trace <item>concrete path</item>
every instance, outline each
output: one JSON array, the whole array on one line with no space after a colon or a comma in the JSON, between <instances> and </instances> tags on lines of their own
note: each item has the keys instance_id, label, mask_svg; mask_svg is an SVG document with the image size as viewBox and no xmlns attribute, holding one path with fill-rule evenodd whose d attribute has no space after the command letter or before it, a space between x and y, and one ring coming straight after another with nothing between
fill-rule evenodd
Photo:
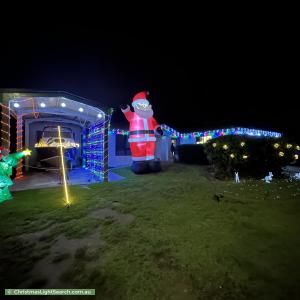
<instances>
[{"instance_id":1,"label":"concrete path","mask_svg":"<svg viewBox=\"0 0 300 300\"><path fill-rule=\"evenodd\" d=\"M30 189L34 189L47 188L52 187L61 186L60 179L58 172L52 171L46 172L33 172L26 174L23 178L18 180L14 182L14 185L10 187L10 191L17 191ZM86 185L94 183L101 182L98 178L95 177L92 173L87 170L80 168L73 170L69 172L69 176L68 185ZM114 173L109 169L109 181L116 181L124 179L124 177Z\"/></svg>"}]
</instances>

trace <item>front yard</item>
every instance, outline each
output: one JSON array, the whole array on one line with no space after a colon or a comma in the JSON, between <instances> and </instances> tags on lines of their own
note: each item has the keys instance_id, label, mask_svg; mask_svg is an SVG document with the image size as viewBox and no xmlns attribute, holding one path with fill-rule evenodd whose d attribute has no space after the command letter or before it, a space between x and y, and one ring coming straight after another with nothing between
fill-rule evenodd
<instances>
[{"instance_id":1,"label":"front yard","mask_svg":"<svg viewBox=\"0 0 300 300\"><path fill-rule=\"evenodd\" d=\"M97 299L259 299L300 299L300 183L274 180L271 184L253 180L236 184L232 181L217 181L209 178L204 167L175 164L170 166L163 173L137 176L132 174L128 168L118 170L119 174L127 178L122 181L84 186L72 186L70 190L72 205L69 209L64 206L62 188L56 188L15 192L13 200L2 203L0 207L0 228L1 248L0 287L5 288L95 288ZM225 197L219 198L219 193Z\"/></svg>"}]
</instances>

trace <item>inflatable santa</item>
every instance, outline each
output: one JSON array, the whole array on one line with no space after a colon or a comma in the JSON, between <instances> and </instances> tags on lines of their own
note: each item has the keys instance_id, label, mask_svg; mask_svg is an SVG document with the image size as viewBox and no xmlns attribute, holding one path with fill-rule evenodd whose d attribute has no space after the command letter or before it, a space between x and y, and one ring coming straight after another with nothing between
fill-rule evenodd
<instances>
[{"instance_id":1,"label":"inflatable santa","mask_svg":"<svg viewBox=\"0 0 300 300\"><path fill-rule=\"evenodd\" d=\"M120 107L123 113L130 124L129 129L129 137L128 141L130 144L133 162L131 168L134 173L139 174L153 172L157 172L161 170L160 161L155 158L155 143L156 139L155 135L162 135L163 133L159 125L154 118L152 107L147 99L148 92L138 92L133 98L132 105L135 112L132 112L129 105L126 107Z\"/></svg>"}]
</instances>

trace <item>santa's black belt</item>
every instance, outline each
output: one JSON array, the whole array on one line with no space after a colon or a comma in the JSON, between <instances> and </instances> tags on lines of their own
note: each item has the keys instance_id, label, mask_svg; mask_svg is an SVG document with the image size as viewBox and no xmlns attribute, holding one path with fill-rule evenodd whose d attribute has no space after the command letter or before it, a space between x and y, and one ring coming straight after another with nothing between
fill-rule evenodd
<instances>
[{"instance_id":1,"label":"santa's black belt","mask_svg":"<svg viewBox=\"0 0 300 300\"><path fill-rule=\"evenodd\" d=\"M154 134L154 130L137 130L135 131L129 131L129 135L133 135L144 134Z\"/></svg>"}]
</instances>

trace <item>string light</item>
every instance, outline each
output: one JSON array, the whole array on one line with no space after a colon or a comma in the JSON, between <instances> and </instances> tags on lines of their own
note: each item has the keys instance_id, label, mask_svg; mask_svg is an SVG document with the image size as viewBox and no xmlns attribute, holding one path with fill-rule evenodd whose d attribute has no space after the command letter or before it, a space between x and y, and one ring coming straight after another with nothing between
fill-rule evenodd
<instances>
[{"instance_id":1,"label":"string light","mask_svg":"<svg viewBox=\"0 0 300 300\"><path fill-rule=\"evenodd\" d=\"M284 152L280 151L279 154L280 157L283 157L285 155Z\"/></svg>"},{"instance_id":2,"label":"string light","mask_svg":"<svg viewBox=\"0 0 300 300\"><path fill-rule=\"evenodd\" d=\"M163 130L165 135L172 136L170 137L176 138L180 137L180 133L172 128L164 124L162 126L161 124L161 129Z\"/></svg>"},{"instance_id":3,"label":"string light","mask_svg":"<svg viewBox=\"0 0 300 300\"><path fill-rule=\"evenodd\" d=\"M22 115L17 115L17 122L16 141L17 139L16 148L17 152L19 152L22 150L23 146L23 120ZM18 164L16 170L16 179L19 179L23 177L22 171L23 163L23 159L18 160ZM26 156L31 154L31 152L30 150L26 150L22 153Z\"/></svg>"},{"instance_id":4,"label":"string light","mask_svg":"<svg viewBox=\"0 0 300 300\"><path fill-rule=\"evenodd\" d=\"M276 143L272 146L275 146L273 147L277 149L279 146L279 145L280 144Z\"/></svg>"},{"instance_id":5,"label":"string light","mask_svg":"<svg viewBox=\"0 0 300 300\"><path fill-rule=\"evenodd\" d=\"M243 155L243 159L247 159L249 157L247 155Z\"/></svg>"},{"instance_id":6,"label":"string light","mask_svg":"<svg viewBox=\"0 0 300 300\"><path fill-rule=\"evenodd\" d=\"M10 116L6 114L3 112L2 111L2 116L5 116L6 118L10 118Z\"/></svg>"},{"instance_id":7,"label":"string light","mask_svg":"<svg viewBox=\"0 0 300 300\"><path fill-rule=\"evenodd\" d=\"M104 173L104 124L102 121L91 126L86 131L86 141L83 141L84 146L83 149L84 156L86 157L85 168L90 170L98 179L103 179Z\"/></svg>"},{"instance_id":8,"label":"string light","mask_svg":"<svg viewBox=\"0 0 300 300\"><path fill-rule=\"evenodd\" d=\"M239 135L243 136L245 135L261 137L261 136L266 137L271 137L278 138L282 136L282 133L261 130L248 128L242 128L238 127L234 128L220 129L206 131L200 132L185 133L181 133L168 126L164 124L160 126L164 132L165 135L170 136L174 138L182 138L187 139L191 138L191 139L199 137L202 138L206 137L204 143L208 141L210 139L216 138L221 136L232 135ZM117 130L119 129L114 129Z\"/></svg>"},{"instance_id":9,"label":"string light","mask_svg":"<svg viewBox=\"0 0 300 300\"><path fill-rule=\"evenodd\" d=\"M224 146L223 144L223 149L226 150L228 149L228 145L226 143Z\"/></svg>"},{"instance_id":10,"label":"string light","mask_svg":"<svg viewBox=\"0 0 300 300\"><path fill-rule=\"evenodd\" d=\"M242 148L243 147L245 146L245 142L241 142L240 144Z\"/></svg>"},{"instance_id":11,"label":"string light","mask_svg":"<svg viewBox=\"0 0 300 300\"><path fill-rule=\"evenodd\" d=\"M10 108L7 106L1 103L1 133L2 131L1 137L1 141L2 147L8 150L10 149Z\"/></svg>"},{"instance_id":12,"label":"string light","mask_svg":"<svg viewBox=\"0 0 300 300\"><path fill-rule=\"evenodd\" d=\"M213 143L212 146L215 148L217 145L217 143Z\"/></svg>"},{"instance_id":13,"label":"string light","mask_svg":"<svg viewBox=\"0 0 300 300\"><path fill-rule=\"evenodd\" d=\"M286 147L288 149L292 147L292 144L287 144Z\"/></svg>"},{"instance_id":14,"label":"string light","mask_svg":"<svg viewBox=\"0 0 300 300\"><path fill-rule=\"evenodd\" d=\"M83 168L86 168L86 150L87 146L86 142L87 136L87 128L84 127L83 131L82 140L82 158L83 156L82 164Z\"/></svg>"},{"instance_id":15,"label":"string light","mask_svg":"<svg viewBox=\"0 0 300 300\"><path fill-rule=\"evenodd\" d=\"M42 148L55 147L59 148L60 147L60 143L53 141L50 145L45 142L46 141L41 140L37 143L35 143L35 148ZM66 140L63 144L63 148L79 148L80 146L80 144L78 143L67 141Z\"/></svg>"},{"instance_id":16,"label":"string light","mask_svg":"<svg viewBox=\"0 0 300 300\"><path fill-rule=\"evenodd\" d=\"M128 135L129 133L130 132L125 130L119 129L111 129L113 130L109 130L109 135L119 134L122 135Z\"/></svg>"},{"instance_id":17,"label":"string light","mask_svg":"<svg viewBox=\"0 0 300 300\"><path fill-rule=\"evenodd\" d=\"M231 158L234 158L235 156L232 152L230 155Z\"/></svg>"},{"instance_id":18,"label":"string light","mask_svg":"<svg viewBox=\"0 0 300 300\"><path fill-rule=\"evenodd\" d=\"M299 157L298 154L295 154L294 157L297 161Z\"/></svg>"}]
</instances>

